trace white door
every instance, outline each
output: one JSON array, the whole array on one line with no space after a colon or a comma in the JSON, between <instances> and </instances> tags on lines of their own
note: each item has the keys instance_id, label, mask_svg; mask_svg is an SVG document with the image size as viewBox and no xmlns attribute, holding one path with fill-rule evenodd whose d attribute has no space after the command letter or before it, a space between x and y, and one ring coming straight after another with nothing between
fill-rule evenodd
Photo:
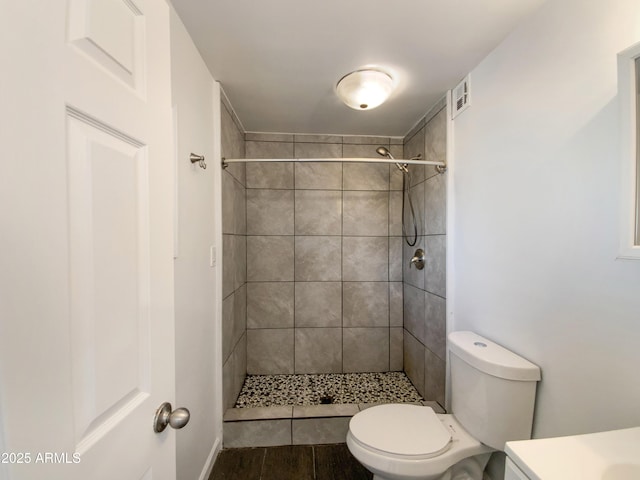
<instances>
[{"instance_id":1,"label":"white door","mask_svg":"<svg viewBox=\"0 0 640 480\"><path fill-rule=\"evenodd\" d=\"M168 480L175 478L175 432L170 428L157 435L153 430L153 416L160 403L174 399L173 285L172 254L173 184L171 130L169 11L165 0L0 0L0 113L1 184L0 345L0 443L6 451L4 475L13 480L50 479Z\"/></svg>"}]
</instances>

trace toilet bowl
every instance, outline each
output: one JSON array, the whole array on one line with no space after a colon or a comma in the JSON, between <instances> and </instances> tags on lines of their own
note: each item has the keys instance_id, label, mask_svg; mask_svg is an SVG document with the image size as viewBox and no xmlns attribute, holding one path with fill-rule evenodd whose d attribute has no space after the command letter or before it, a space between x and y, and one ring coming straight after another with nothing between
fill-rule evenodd
<instances>
[{"instance_id":1,"label":"toilet bowl","mask_svg":"<svg viewBox=\"0 0 640 480\"><path fill-rule=\"evenodd\" d=\"M484 469L492 452L504 449L506 441L531 438L536 385L540 378L540 368L510 351L472 332L453 332L448 337L448 347L451 370L451 394L452 414L437 414L429 407L406 404L379 405L364 410L351 417L346 442L353 456L375 475L373 480L481 480Z\"/></svg>"},{"instance_id":2,"label":"toilet bowl","mask_svg":"<svg viewBox=\"0 0 640 480\"><path fill-rule=\"evenodd\" d=\"M373 473L376 480L440 480L481 478L485 466L493 449L484 445L469 434L451 414L436 414L432 408L415 405L399 404L389 404L370 408L359 413L351 419L347 436L347 445L354 457Z\"/></svg>"}]
</instances>

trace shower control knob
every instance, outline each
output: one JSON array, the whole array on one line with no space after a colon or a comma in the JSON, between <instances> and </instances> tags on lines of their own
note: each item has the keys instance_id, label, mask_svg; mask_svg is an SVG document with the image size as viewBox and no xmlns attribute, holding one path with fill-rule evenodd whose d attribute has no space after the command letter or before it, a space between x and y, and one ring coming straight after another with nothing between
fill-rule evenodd
<instances>
[{"instance_id":1,"label":"shower control knob","mask_svg":"<svg viewBox=\"0 0 640 480\"><path fill-rule=\"evenodd\" d=\"M424 250L422 249L417 249L414 254L414 255L410 261L410 268L413 264L418 270L422 270L424 268L425 254Z\"/></svg>"},{"instance_id":2,"label":"shower control knob","mask_svg":"<svg viewBox=\"0 0 640 480\"><path fill-rule=\"evenodd\" d=\"M165 402L157 409L154 419L154 431L157 433L163 432L168 425L175 429L183 428L189 421L190 417L190 413L188 409L184 408L178 408L172 411L172 407L169 402Z\"/></svg>"}]
</instances>

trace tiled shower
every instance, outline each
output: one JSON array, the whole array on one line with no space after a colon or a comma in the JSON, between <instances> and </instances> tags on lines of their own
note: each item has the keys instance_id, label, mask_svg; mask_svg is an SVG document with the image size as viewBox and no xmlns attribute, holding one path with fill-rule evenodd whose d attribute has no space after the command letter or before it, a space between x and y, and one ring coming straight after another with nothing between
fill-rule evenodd
<instances>
[{"instance_id":1,"label":"tiled shower","mask_svg":"<svg viewBox=\"0 0 640 480\"><path fill-rule=\"evenodd\" d=\"M246 374L289 374L405 371L422 397L444 404L445 287L445 178L430 167L412 168L412 194L418 217L418 244L409 248L401 238L402 174L393 164L355 163L261 163L233 164L223 171L223 317L224 395L225 409L233 406ZM374 150L379 146L386 146L397 159L420 154L428 160L444 161L446 129L445 102L436 105L406 137L389 137L245 133L226 99L222 104L222 156L228 158L328 158L365 157L380 158ZM428 252L424 271L407 267L414 250L420 246Z\"/></svg>"}]
</instances>

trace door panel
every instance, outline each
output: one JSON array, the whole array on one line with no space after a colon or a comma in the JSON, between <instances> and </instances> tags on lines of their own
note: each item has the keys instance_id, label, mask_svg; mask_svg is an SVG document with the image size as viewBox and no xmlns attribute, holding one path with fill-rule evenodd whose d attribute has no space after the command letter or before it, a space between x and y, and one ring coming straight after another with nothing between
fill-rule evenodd
<instances>
[{"instance_id":1,"label":"door panel","mask_svg":"<svg viewBox=\"0 0 640 480\"><path fill-rule=\"evenodd\" d=\"M82 453L111 430L115 424L149 397L149 300L149 213L147 180L148 176L146 149L141 143L100 125L96 120L89 124L76 112L69 110L68 129L69 222L70 234L70 290L72 350L76 451Z\"/></svg>"},{"instance_id":2,"label":"door panel","mask_svg":"<svg viewBox=\"0 0 640 480\"><path fill-rule=\"evenodd\" d=\"M69 21L68 30L70 43L81 50L96 63L127 84L135 89L139 89L142 85L142 76L144 69L145 19L143 14L133 0L70 0L69 5Z\"/></svg>"}]
</instances>

